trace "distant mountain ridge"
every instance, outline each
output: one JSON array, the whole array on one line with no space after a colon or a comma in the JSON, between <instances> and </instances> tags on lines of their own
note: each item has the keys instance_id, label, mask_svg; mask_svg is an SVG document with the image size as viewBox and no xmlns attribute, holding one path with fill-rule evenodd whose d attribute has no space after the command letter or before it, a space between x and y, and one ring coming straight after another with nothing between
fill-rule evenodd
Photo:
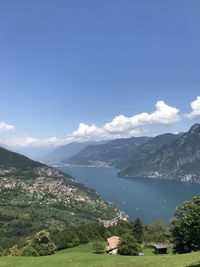
<instances>
[{"instance_id":1,"label":"distant mountain ridge","mask_svg":"<svg viewBox=\"0 0 200 267\"><path fill-rule=\"evenodd\" d=\"M90 145L98 143L99 142L92 141L89 141L85 142L74 142L64 145L58 147L49 153L37 159L45 163L50 164L55 164L60 163L68 159L68 158L73 156L81 151L86 147Z\"/></svg>"},{"instance_id":2,"label":"distant mountain ridge","mask_svg":"<svg viewBox=\"0 0 200 267\"><path fill-rule=\"evenodd\" d=\"M131 166L119 173L121 176L140 177L144 177L166 179L172 179L180 181L188 181L193 182L200 183L200 124L194 124L188 132L179 135L177 139L170 144L165 145L161 147L153 153L146 158L137 161Z\"/></svg>"},{"instance_id":3,"label":"distant mountain ridge","mask_svg":"<svg viewBox=\"0 0 200 267\"><path fill-rule=\"evenodd\" d=\"M152 153L165 144L169 144L177 138L177 135L168 133L154 137L135 137L124 139L116 139L109 142L105 144L99 145L91 145L87 147L77 154L65 161L65 163L77 166L104 167L115 167L119 169L125 168L129 166L134 162L139 159L143 159L144 158L151 153Z\"/></svg>"},{"instance_id":4,"label":"distant mountain ridge","mask_svg":"<svg viewBox=\"0 0 200 267\"><path fill-rule=\"evenodd\" d=\"M131 166L132 165L137 161L145 158L152 154L157 150L164 145L170 144L171 143L178 138L178 135L167 133L165 134L159 135L152 138L146 142L140 145L133 155L131 161L129 165Z\"/></svg>"},{"instance_id":5,"label":"distant mountain ridge","mask_svg":"<svg viewBox=\"0 0 200 267\"><path fill-rule=\"evenodd\" d=\"M133 155L139 146L144 143L151 139L151 137L132 137L130 138L122 139L118 139L112 140L104 144L92 145L88 146L80 152L67 160L62 162L66 164L81 166L100 167L109 167L124 168L130 164Z\"/></svg>"}]
</instances>

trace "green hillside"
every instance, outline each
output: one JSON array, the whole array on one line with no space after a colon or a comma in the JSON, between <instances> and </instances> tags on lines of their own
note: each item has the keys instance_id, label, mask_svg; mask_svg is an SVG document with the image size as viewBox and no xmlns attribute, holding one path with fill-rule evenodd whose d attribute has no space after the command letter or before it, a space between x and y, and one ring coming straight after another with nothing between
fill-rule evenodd
<instances>
[{"instance_id":1,"label":"green hillside","mask_svg":"<svg viewBox=\"0 0 200 267\"><path fill-rule=\"evenodd\" d=\"M79 183L72 177L53 168L32 160L19 154L11 152L0 147L0 238L0 247L7 248L19 241L19 239L30 235L45 228L52 232L62 230L71 224L76 224L85 223L89 221L110 220L117 218L123 214L113 205L102 200L98 194L94 190L90 189Z\"/></svg>"}]
</instances>

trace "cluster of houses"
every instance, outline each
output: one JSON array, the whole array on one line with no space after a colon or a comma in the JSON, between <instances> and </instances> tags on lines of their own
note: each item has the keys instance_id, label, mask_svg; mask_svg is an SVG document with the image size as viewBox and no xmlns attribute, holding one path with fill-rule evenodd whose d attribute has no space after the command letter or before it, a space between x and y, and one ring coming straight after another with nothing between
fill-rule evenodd
<instances>
[{"instance_id":1,"label":"cluster of houses","mask_svg":"<svg viewBox=\"0 0 200 267\"><path fill-rule=\"evenodd\" d=\"M38 200L43 200L45 199L43 198L47 196L44 201L51 202L59 202L68 203L71 199L82 202L90 201L90 198L86 195L80 194L80 193L77 189L72 186L66 185L62 179L59 180L57 179L42 177L37 177L36 179L28 180L19 179L8 177L3 177L0 181L0 192L6 190L16 189L21 190L24 192L24 197L26 194L29 198L36 196Z\"/></svg>"},{"instance_id":2,"label":"cluster of houses","mask_svg":"<svg viewBox=\"0 0 200 267\"><path fill-rule=\"evenodd\" d=\"M112 255L117 255L118 253L118 249L120 241L120 238L117 236L113 236L107 239L108 246L107 244L106 250L107 254ZM169 244L160 243L158 244L154 244L148 245L148 247L152 247L153 250L154 248L154 252L156 255L161 254L166 254L169 247ZM145 255L142 253L138 255Z\"/></svg>"}]
</instances>

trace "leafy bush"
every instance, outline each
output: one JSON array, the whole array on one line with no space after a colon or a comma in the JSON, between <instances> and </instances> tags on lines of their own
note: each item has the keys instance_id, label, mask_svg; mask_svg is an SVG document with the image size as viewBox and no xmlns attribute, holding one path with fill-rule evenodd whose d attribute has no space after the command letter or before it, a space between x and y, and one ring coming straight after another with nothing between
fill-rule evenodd
<instances>
[{"instance_id":1,"label":"leafy bush","mask_svg":"<svg viewBox=\"0 0 200 267\"><path fill-rule=\"evenodd\" d=\"M103 240L107 237L106 233L107 229L102 225L98 223L94 222L94 223L85 224L73 226L69 226L68 228L63 231L56 234L55 235L54 241L58 248L58 250L73 247L78 245L87 243L91 241L98 240Z\"/></svg>"},{"instance_id":2,"label":"leafy bush","mask_svg":"<svg viewBox=\"0 0 200 267\"><path fill-rule=\"evenodd\" d=\"M56 250L56 248L55 244L51 241L50 237L50 233L48 231L44 230L42 230L34 235L33 239L32 244L31 244L34 249L38 252L39 256L44 256L54 254Z\"/></svg>"},{"instance_id":3,"label":"leafy bush","mask_svg":"<svg viewBox=\"0 0 200 267\"><path fill-rule=\"evenodd\" d=\"M19 245L15 245L13 246L8 250L8 254L11 256L20 256L21 255L21 251L19 247L17 246Z\"/></svg>"},{"instance_id":4,"label":"leafy bush","mask_svg":"<svg viewBox=\"0 0 200 267\"><path fill-rule=\"evenodd\" d=\"M141 247L138 243L134 236L127 234L121 237L119 246L118 251L119 254L124 255L137 256L141 251Z\"/></svg>"},{"instance_id":5,"label":"leafy bush","mask_svg":"<svg viewBox=\"0 0 200 267\"><path fill-rule=\"evenodd\" d=\"M21 256L39 256L39 254L35 249L35 248L29 245L26 245L26 246L22 248L21 252Z\"/></svg>"},{"instance_id":6,"label":"leafy bush","mask_svg":"<svg viewBox=\"0 0 200 267\"><path fill-rule=\"evenodd\" d=\"M25 246L21 249L21 255L24 256L44 256L54 254L56 250L56 248L55 244L51 241L49 232L45 230L42 230L34 235L34 237L32 238L27 239Z\"/></svg>"}]
</instances>

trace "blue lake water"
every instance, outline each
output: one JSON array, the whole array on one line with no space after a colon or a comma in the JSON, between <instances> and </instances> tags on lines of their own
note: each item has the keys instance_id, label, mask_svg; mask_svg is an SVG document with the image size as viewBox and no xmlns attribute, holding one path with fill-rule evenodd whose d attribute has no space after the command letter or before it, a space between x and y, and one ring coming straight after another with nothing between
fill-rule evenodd
<instances>
[{"instance_id":1,"label":"blue lake water","mask_svg":"<svg viewBox=\"0 0 200 267\"><path fill-rule=\"evenodd\" d=\"M162 180L142 178L122 178L117 176L118 169L110 168L65 167L64 167L58 169L73 176L80 182L91 188L95 189L104 199L115 204L129 215L131 219L135 218L136 216L140 216L145 224L159 219L160 219L168 223L173 215L177 205L182 203L186 200L190 200L194 196L200 194L200 185L196 184Z\"/></svg>"}]
</instances>

